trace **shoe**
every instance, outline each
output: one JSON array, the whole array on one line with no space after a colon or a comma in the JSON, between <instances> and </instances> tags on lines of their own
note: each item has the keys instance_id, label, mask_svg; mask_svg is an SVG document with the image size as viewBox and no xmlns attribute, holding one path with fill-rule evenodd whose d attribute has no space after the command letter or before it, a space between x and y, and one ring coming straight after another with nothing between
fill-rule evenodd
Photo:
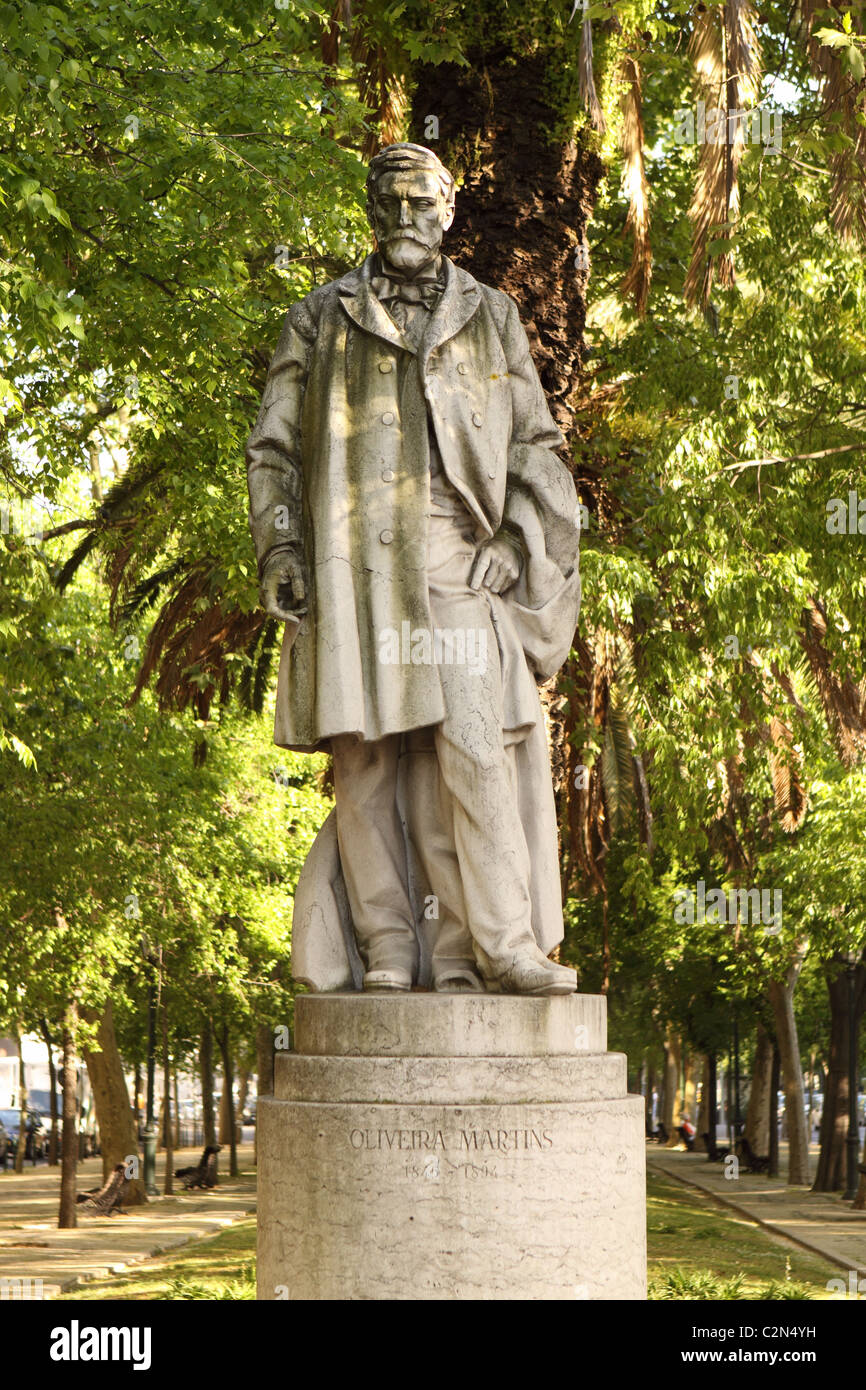
<instances>
[{"instance_id":1,"label":"shoe","mask_svg":"<svg viewBox=\"0 0 866 1390\"><path fill-rule=\"evenodd\" d=\"M403 968L396 967L369 971L363 976L363 991L368 992L407 992L411 990L413 981L411 972Z\"/></svg>"},{"instance_id":2,"label":"shoe","mask_svg":"<svg viewBox=\"0 0 866 1390\"><path fill-rule=\"evenodd\" d=\"M530 954L516 957L502 973L488 982L487 987L490 992L545 997L571 994L577 991L577 975L575 970L550 961L539 952L537 957Z\"/></svg>"},{"instance_id":3,"label":"shoe","mask_svg":"<svg viewBox=\"0 0 866 1390\"><path fill-rule=\"evenodd\" d=\"M433 986L434 992L461 993L487 993L487 986L478 973L470 968L453 967L444 969L441 973L434 977Z\"/></svg>"}]
</instances>

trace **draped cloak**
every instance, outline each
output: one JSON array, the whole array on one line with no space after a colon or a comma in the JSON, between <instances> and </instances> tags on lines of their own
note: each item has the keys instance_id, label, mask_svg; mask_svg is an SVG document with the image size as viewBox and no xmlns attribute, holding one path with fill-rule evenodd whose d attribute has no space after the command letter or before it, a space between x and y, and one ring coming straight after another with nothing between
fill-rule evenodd
<instances>
[{"instance_id":1,"label":"draped cloak","mask_svg":"<svg viewBox=\"0 0 866 1390\"><path fill-rule=\"evenodd\" d=\"M433 429L444 473L474 522L477 543L501 532L518 541L525 561L518 582L502 596L486 591L503 672L503 738L516 760L521 815L532 862L533 931L547 953L562 937L555 811L544 727L536 685L556 672L569 651L579 611L579 512L572 476L553 451L563 443L549 412L514 301L443 258L446 284L417 348L390 318L369 284L376 262L371 255L362 266L293 305L285 319L247 452L251 526L261 573L271 556L288 549L304 554L309 581L307 615L286 623L279 671L274 738L278 745L299 751L326 749L331 736L349 733L366 740L405 734L399 795L406 842L407 888L415 907L425 980L433 925L424 919L425 890L412 849L412 804L436 769L429 731L445 714L437 665L382 661L383 634L432 629L426 573L430 474L429 430ZM358 988L362 972L349 917L332 812L310 851L296 890L293 926L293 974L317 989Z\"/></svg>"}]
</instances>

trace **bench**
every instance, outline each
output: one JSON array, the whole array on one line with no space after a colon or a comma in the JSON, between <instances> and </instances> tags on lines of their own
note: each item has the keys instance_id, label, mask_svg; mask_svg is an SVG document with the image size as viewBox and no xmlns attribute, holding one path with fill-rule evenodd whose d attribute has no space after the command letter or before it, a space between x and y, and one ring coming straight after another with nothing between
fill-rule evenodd
<instances>
[{"instance_id":1,"label":"bench","mask_svg":"<svg viewBox=\"0 0 866 1390\"><path fill-rule=\"evenodd\" d=\"M93 1189L77 1194L76 1203L94 1214L107 1215L123 1214L122 1205L126 1182L126 1167L124 1163L118 1163L114 1168L108 1180L101 1188Z\"/></svg>"},{"instance_id":2,"label":"bench","mask_svg":"<svg viewBox=\"0 0 866 1390\"><path fill-rule=\"evenodd\" d=\"M182 1179L185 1190L202 1189L213 1189L217 1184L217 1154L222 1150L220 1145L209 1145L204 1150L199 1165L176 1170L174 1176Z\"/></svg>"}]
</instances>

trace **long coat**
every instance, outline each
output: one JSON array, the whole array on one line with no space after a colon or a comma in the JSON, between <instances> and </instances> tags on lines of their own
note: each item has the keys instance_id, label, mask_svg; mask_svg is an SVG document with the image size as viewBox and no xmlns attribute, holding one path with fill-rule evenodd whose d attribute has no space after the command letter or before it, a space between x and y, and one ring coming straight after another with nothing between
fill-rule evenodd
<instances>
[{"instance_id":1,"label":"long coat","mask_svg":"<svg viewBox=\"0 0 866 1390\"><path fill-rule=\"evenodd\" d=\"M369 740L441 722L445 709L436 665L389 664L379 659L384 633L431 628L426 575L430 419L445 472L474 520L478 542L503 530L519 538L525 559L519 582L492 606L509 615L500 626L516 652L501 654L541 680L553 674L568 654L581 597L578 564L579 518L573 480L552 450L563 442L548 410L515 304L506 294L479 283L444 256L445 286L416 352L371 290L372 256L362 267L315 291L289 309L271 366L258 418L247 448L251 527L261 571L271 554L292 545L305 554L309 577L308 616L286 625L278 682L275 742L298 751L311 751L335 734L356 733ZM505 729L527 726L526 704L520 681L506 683Z\"/></svg>"}]
</instances>

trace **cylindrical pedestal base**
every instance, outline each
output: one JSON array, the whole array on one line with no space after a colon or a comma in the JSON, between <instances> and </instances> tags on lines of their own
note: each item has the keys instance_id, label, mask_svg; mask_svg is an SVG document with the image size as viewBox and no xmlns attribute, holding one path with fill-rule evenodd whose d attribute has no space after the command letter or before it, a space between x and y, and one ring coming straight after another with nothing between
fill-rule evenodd
<instances>
[{"instance_id":1,"label":"cylindrical pedestal base","mask_svg":"<svg viewBox=\"0 0 866 1390\"><path fill-rule=\"evenodd\" d=\"M303 1300L392 1299L639 1299L645 1297L644 1115L642 1098L625 1095L625 1058L605 1052L603 1000L589 996L536 999L420 994L394 1000L380 996L305 996L297 1001L297 1052L277 1057L275 1097L259 1100L259 1298ZM417 1037L425 1055L411 1055Z\"/></svg>"}]
</instances>

